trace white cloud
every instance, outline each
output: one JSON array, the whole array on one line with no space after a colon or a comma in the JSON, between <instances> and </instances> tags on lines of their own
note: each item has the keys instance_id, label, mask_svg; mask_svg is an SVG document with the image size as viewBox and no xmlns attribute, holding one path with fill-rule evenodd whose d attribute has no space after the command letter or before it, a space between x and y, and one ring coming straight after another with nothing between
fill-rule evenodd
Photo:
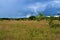
<instances>
[{"instance_id":1,"label":"white cloud","mask_svg":"<svg viewBox=\"0 0 60 40\"><path fill-rule=\"evenodd\" d=\"M59 15L55 15L54 17L59 17Z\"/></svg>"},{"instance_id":2,"label":"white cloud","mask_svg":"<svg viewBox=\"0 0 60 40\"><path fill-rule=\"evenodd\" d=\"M54 15L54 17L59 17L59 15ZM45 17L49 17L51 16L47 16Z\"/></svg>"},{"instance_id":3,"label":"white cloud","mask_svg":"<svg viewBox=\"0 0 60 40\"><path fill-rule=\"evenodd\" d=\"M60 11L57 12L60 13Z\"/></svg>"},{"instance_id":4,"label":"white cloud","mask_svg":"<svg viewBox=\"0 0 60 40\"><path fill-rule=\"evenodd\" d=\"M47 5L43 3L37 2L37 3L29 5L28 8L28 9L32 9L36 14L37 12L38 11L44 11Z\"/></svg>"},{"instance_id":5,"label":"white cloud","mask_svg":"<svg viewBox=\"0 0 60 40\"><path fill-rule=\"evenodd\" d=\"M50 7L51 8L56 8L54 9L60 8L60 1L58 1L54 0L54 1L45 2L45 3L40 2L36 2L35 4L28 5L27 8L33 10L37 15L38 12L37 11L41 12L44 11L46 11L44 10ZM30 15L27 15L28 18ZM48 7L47 8L47 6L48 6Z\"/></svg>"},{"instance_id":6,"label":"white cloud","mask_svg":"<svg viewBox=\"0 0 60 40\"><path fill-rule=\"evenodd\" d=\"M47 4L50 6L56 8L60 8L60 1L59 1L53 0L55 1L51 1Z\"/></svg>"},{"instance_id":7,"label":"white cloud","mask_svg":"<svg viewBox=\"0 0 60 40\"><path fill-rule=\"evenodd\" d=\"M28 14L27 13L26 18L28 18L32 15Z\"/></svg>"},{"instance_id":8,"label":"white cloud","mask_svg":"<svg viewBox=\"0 0 60 40\"><path fill-rule=\"evenodd\" d=\"M37 10L40 11L44 11L45 10L47 6L56 7L54 8L60 7L60 1L53 0L55 1L52 1L44 3L37 2L34 4L33 4L26 6L30 9L34 10L34 12L37 12Z\"/></svg>"},{"instance_id":9,"label":"white cloud","mask_svg":"<svg viewBox=\"0 0 60 40\"><path fill-rule=\"evenodd\" d=\"M60 1L60 0L53 0L56 1Z\"/></svg>"}]
</instances>

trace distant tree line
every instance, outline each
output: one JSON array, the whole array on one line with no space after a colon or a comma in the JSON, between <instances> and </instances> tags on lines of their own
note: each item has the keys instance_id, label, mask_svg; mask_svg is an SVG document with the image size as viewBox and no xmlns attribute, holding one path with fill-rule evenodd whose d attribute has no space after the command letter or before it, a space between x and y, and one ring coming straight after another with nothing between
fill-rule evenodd
<instances>
[{"instance_id":1,"label":"distant tree line","mask_svg":"<svg viewBox=\"0 0 60 40\"><path fill-rule=\"evenodd\" d=\"M37 20L38 21L46 19L47 20L51 19L51 21L54 20L60 20L60 13L59 15L58 13L59 17L55 17L53 16L47 17L43 15L44 14L40 12L38 16L31 16L28 18L0 18L0 20Z\"/></svg>"}]
</instances>

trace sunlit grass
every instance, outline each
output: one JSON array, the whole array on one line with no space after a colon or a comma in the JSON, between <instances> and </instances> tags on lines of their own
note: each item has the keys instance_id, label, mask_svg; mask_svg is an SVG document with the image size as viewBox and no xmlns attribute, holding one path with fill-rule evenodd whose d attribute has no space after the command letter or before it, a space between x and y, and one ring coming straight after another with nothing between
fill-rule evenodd
<instances>
[{"instance_id":1,"label":"sunlit grass","mask_svg":"<svg viewBox=\"0 0 60 40\"><path fill-rule=\"evenodd\" d=\"M23 20L15 21L15 20L10 20L9 22L8 20L0 21L0 40L56 40L60 38L60 36L57 36L60 35L60 27L58 27L56 26L56 28L51 28L46 20L43 20L38 22L38 21L28 21L27 19L26 21L22 21ZM56 21L54 23L56 23ZM58 22L58 21L57 22ZM58 24L58 23L57 23Z\"/></svg>"}]
</instances>

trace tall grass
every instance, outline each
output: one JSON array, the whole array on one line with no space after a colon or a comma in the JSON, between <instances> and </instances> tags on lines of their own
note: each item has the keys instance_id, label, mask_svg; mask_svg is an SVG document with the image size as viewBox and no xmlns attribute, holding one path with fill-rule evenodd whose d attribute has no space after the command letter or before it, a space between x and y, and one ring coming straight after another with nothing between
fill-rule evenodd
<instances>
[{"instance_id":1,"label":"tall grass","mask_svg":"<svg viewBox=\"0 0 60 40\"><path fill-rule=\"evenodd\" d=\"M27 21L29 20L25 21L19 20L20 21L13 20L9 20L11 21L4 20L6 21L0 21L0 40L54 40L58 39L58 36L56 35L60 35L60 28L54 29L55 28L50 28L50 27L47 21L46 20L42 20L38 22L36 21Z\"/></svg>"}]
</instances>

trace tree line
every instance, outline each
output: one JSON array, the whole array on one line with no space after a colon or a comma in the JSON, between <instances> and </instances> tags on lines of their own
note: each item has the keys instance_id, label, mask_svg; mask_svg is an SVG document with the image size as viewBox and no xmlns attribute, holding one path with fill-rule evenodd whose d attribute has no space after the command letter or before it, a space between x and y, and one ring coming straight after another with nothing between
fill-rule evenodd
<instances>
[{"instance_id":1,"label":"tree line","mask_svg":"<svg viewBox=\"0 0 60 40\"><path fill-rule=\"evenodd\" d=\"M60 15L59 13L59 17L55 17L52 15L49 17L44 16L42 13L38 13L40 14L37 16L31 16L28 18L0 18L0 20L38 20L36 21L45 20L43 19L50 20L48 19L53 20L60 20Z\"/></svg>"}]
</instances>

